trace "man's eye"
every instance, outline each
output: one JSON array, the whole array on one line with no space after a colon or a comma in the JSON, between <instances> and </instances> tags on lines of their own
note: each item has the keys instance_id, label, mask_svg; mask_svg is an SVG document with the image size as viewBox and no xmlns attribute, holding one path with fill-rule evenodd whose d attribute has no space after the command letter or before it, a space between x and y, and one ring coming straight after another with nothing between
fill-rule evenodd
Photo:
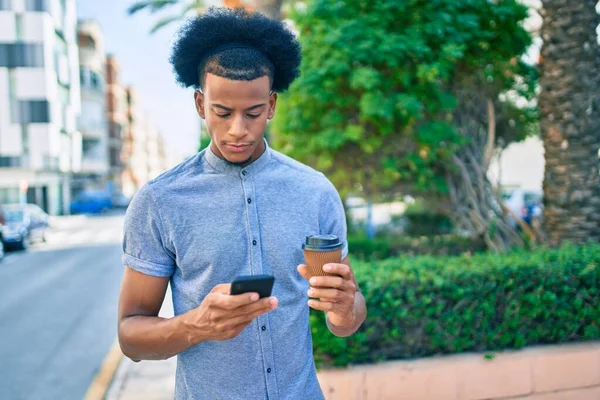
<instances>
[{"instance_id":1,"label":"man's eye","mask_svg":"<svg viewBox=\"0 0 600 400\"><path fill-rule=\"evenodd\" d=\"M247 117L254 119L258 118L258 116L259 118L261 114L260 113L258 114L247 114Z\"/></svg>"},{"instance_id":2,"label":"man's eye","mask_svg":"<svg viewBox=\"0 0 600 400\"><path fill-rule=\"evenodd\" d=\"M226 118L230 116L231 115L230 113L220 114L216 113L217 116L221 118Z\"/></svg>"}]
</instances>

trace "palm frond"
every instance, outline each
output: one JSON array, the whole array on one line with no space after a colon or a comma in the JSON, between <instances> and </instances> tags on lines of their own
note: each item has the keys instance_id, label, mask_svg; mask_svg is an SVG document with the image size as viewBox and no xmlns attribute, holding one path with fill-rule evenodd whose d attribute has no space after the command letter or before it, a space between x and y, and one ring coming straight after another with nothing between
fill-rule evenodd
<instances>
[{"instance_id":1,"label":"palm frond","mask_svg":"<svg viewBox=\"0 0 600 400\"><path fill-rule=\"evenodd\" d=\"M185 5L181 12L182 17L186 17L185 16L192 11L198 13L202 12L207 8L202 5L204 3L201 1L191 1L186 5Z\"/></svg>"},{"instance_id":2,"label":"palm frond","mask_svg":"<svg viewBox=\"0 0 600 400\"><path fill-rule=\"evenodd\" d=\"M153 13L159 11L167 6L179 4L181 0L146 0L144 1L139 1L131 5L127 10L128 14L132 15L140 11L145 9L149 9L149 11Z\"/></svg>"},{"instance_id":3,"label":"palm frond","mask_svg":"<svg viewBox=\"0 0 600 400\"><path fill-rule=\"evenodd\" d=\"M185 18L185 14L180 14L176 15L170 16L163 18L155 23L150 31L150 34L153 34L171 23L178 21L180 21Z\"/></svg>"}]
</instances>

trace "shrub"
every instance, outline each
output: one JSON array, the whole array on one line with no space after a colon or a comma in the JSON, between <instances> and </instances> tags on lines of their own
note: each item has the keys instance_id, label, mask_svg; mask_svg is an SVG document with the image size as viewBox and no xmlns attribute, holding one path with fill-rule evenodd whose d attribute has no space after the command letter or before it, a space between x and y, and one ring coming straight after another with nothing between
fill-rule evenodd
<instances>
[{"instance_id":1,"label":"shrub","mask_svg":"<svg viewBox=\"0 0 600 400\"><path fill-rule=\"evenodd\" d=\"M505 349L517 349L527 345L600 339L600 244L591 244L583 247L567 246L559 249L518 252L502 255L482 254L473 256L398 258L375 262L354 262L353 267L368 306L368 319L357 333L347 338L337 338L329 333L324 322L324 313L311 312L315 359L320 366L338 366L470 351L491 351Z\"/></svg>"},{"instance_id":2,"label":"shrub","mask_svg":"<svg viewBox=\"0 0 600 400\"><path fill-rule=\"evenodd\" d=\"M466 253L473 253L485 251L485 243L455 234L453 235L443 235L418 237L402 236L390 236L378 237L371 239L358 235L349 236L348 240L352 255L357 258L363 260L380 260L397 256L432 255L443 256L441 255L456 256Z\"/></svg>"}]
</instances>

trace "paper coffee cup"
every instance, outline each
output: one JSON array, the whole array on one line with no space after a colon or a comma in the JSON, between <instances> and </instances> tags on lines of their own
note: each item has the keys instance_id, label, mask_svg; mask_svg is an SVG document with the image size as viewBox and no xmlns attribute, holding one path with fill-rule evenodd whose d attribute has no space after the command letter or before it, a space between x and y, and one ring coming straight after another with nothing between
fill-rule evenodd
<instances>
[{"instance_id":1,"label":"paper coffee cup","mask_svg":"<svg viewBox=\"0 0 600 400\"><path fill-rule=\"evenodd\" d=\"M302 246L306 263L310 277L317 276L340 276L335 274L323 272L323 265L330 263L341 263L342 257L342 251L344 244L336 235L315 235L313 236L307 236L305 242Z\"/></svg>"}]
</instances>

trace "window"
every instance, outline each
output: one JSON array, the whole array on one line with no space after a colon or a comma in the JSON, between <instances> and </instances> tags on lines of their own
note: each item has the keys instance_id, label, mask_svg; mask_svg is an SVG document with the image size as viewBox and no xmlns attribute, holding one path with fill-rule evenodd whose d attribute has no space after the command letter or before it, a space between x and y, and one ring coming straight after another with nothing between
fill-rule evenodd
<instances>
[{"instance_id":1,"label":"window","mask_svg":"<svg viewBox=\"0 0 600 400\"><path fill-rule=\"evenodd\" d=\"M98 74L91 72L91 87L95 89L99 89L100 88L100 84Z\"/></svg>"},{"instance_id":2,"label":"window","mask_svg":"<svg viewBox=\"0 0 600 400\"><path fill-rule=\"evenodd\" d=\"M44 67L43 48L43 44L27 43L0 43L0 67L14 68L19 67Z\"/></svg>"},{"instance_id":3,"label":"window","mask_svg":"<svg viewBox=\"0 0 600 400\"><path fill-rule=\"evenodd\" d=\"M0 0L0 10L11 10L11 0Z\"/></svg>"},{"instance_id":4,"label":"window","mask_svg":"<svg viewBox=\"0 0 600 400\"><path fill-rule=\"evenodd\" d=\"M16 121L13 120L14 123L20 123L24 124L29 123L50 123L50 103L46 100L30 100L28 101L19 101L17 108L17 115L12 115L14 120L16 116Z\"/></svg>"},{"instance_id":5,"label":"window","mask_svg":"<svg viewBox=\"0 0 600 400\"><path fill-rule=\"evenodd\" d=\"M81 86L85 86L87 83L87 78L86 80L87 73L86 69L82 68L80 68L80 80Z\"/></svg>"},{"instance_id":6,"label":"window","mask_svg":"<svg viewBox=\"0 0 600 400\"><path fill-rule=\"evenodd\" d=\"M109 157L110 155L110 161L111 167L120 167L121 165L120 151L117 149L112 148L111 147Z\"/></svg>"},{"instance_id":7,"label":"window","mask_svg":"<svg viewBox=\"0 0 600 400\"><path fill-rule=\"evenodd\" d=\"M48 155L44 155L44 161L43 159L44 165L44 169L49 170L58 170L59 168L60 162L59 157L52 156Z\"/></svg>"},{"instance_id":8,"label":"window","mask_svg":"<svg viewBox=\"0 0 600 400\"><path fill-rule=\"evenodd\" d=\"M21 157L17 156L0 156L0 167L20 167L22 166Z\"/></svg>"},{"instance_id":9,"label":"window","mask_svg":"<svg viewBox=\"0 0 600 400\"><path fill-rule=\"evenodd\" d=\"M26 0L26 10L29 11L36 11L47 12L50 10L49 5L49 0Z\"/></svg>"}]
</instances>

